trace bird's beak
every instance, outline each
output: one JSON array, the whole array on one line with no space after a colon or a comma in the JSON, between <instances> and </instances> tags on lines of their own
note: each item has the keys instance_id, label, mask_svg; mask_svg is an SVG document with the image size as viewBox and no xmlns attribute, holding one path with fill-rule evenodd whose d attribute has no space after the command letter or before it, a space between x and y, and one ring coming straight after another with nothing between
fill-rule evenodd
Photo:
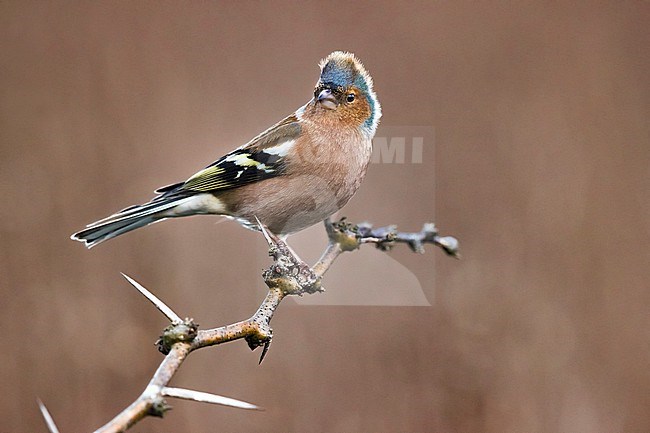
<instances>
[{"instance_id":1,"label":"bird's beak","mask_svg":"<svg viewBox=\"0 0 650 433\"><path fill-rule=\"evenodd\" d=\"M336 109L338 105L338 102L330 89L323 89L319 94L317 98L317 102L318 102L325 108L332 110Z\"/></svg>"}]
</instances>

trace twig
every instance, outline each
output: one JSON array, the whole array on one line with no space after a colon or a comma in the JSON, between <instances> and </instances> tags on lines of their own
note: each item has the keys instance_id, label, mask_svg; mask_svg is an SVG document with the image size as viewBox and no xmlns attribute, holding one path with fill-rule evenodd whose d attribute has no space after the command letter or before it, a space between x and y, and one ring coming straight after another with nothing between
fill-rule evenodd
<instances>
[{"instance_id":1,"label":"twig","mask_svg":"<svg viewBox=\"0 0 650 433\"><path fill-rule=\"evenodd\" d=\"M447 254L455 258L460 258L459 249L459 242L455 237L447 236L443 237L439 236L438 231L433 223L425 223L421 231L413 233L397 231L396 226L389 226L373 229L369 223L362 223L357 226L357 233L361 238L361 243L375 243L378 249L386 251L392 248L395 243L407 243L413 252L420 253L425 253L424 244L430 243L441 248Z\"/></svg>"},{"instance_id":2,"label":"twig","mask_svg":"<svg viewBox=\"0 0 650 433\"><path fill-rule=\"evenodd\" d=\"M121 274L162 312L171 322L158 341L158 347L165 357L142 394L129 406L103 427L99 428L95 433L123 432L145 417L154 416L162 417L170 408L164 398L170 397L187 399L247 409L262 409L255 405L238 400L198 391L167 387L170 381L188 355L194 350L244 338L252 350L262 346L260 364L268 352L272 338L271 320L278 306L286 296L322 292L321 281L323 276L341 253L358 249L362 244L373 243L382 250L388 250L396 243L407 243L413 251L422 252L424 243L430 243L440 247L449 255L458 257L458 241L452 237L439 237L434 224L426 224L420 232L414 233L399 232L392 226L373 229L370 224L352 225L342 219L336 223L325 221L329 242L321 257L312 268L307 265L281 240L260 223L260 228L269 245L273 263L262 275L269 289L265 299L252 317L246 320L217 328L202 330L190 319L183 320L170 308L150 292L130 277ZM51 431L57 429L41 403L41 410Z\"/></svg>"}]
</instances>

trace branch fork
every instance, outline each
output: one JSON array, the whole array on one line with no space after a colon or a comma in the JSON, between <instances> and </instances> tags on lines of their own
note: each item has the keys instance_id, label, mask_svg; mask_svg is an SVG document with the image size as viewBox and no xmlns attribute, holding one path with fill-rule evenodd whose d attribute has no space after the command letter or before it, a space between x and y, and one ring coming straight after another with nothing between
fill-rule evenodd
<instances>
[{"instance_id":1,"label":"branch fork","mask_svg":"<svg viewBox=\"0 0 650 433\"><path fill-rule=\"evenodd\" d=\"M321 282L323 276L341 253L358 249L362 244L371 243L381 250L387 251L397 243L406 243L415 252L424 253L424 244L429 243L439 247L450 256L458 258L458 241L453 237L440 237L436 228L432 223L425 224L420 232L412 233L400 232L393 226L374 228L368 223L353 225L343 218L336 222L324 221L329 240L326 248L318 262L311 267L301 260L283 239L279 238L258 221L259 227L269 246L269 254L274 261L263 273L263 278L269 289L266 297L253 316L247 320L216 328L202 330L189 318L183 319L163 302L135 280L124 274L124 278L154 305L170 322L156 343L160 352L165 356L143 393L129 406L95 433L124 432L146 416L162 417L171 407L167 404L165 397L179 398L246 409L261 410L258 406L238 400L204 392L167 386L190 352L198 349L244 338L252 350L263 347L259 362L261 363L268 351L273 335L270 322L280 303L286 296L312 294L324 291ZM50 433L59 433L46 407L39 401L40 407Z\"/></svg>"}]
</instances>

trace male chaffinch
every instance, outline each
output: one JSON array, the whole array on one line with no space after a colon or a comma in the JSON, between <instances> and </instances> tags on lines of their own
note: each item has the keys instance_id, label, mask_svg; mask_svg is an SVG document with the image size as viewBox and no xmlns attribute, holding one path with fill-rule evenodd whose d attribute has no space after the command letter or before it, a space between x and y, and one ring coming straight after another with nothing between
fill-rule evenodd
<instances>
[{"instance_id":1,"label":"male chaffinch","mask_svg":"<svg viewBox=\"0 0 650 433\"><path fill-rule=\"evenodd\" d=\"M169 218L203 214L214 214L233 218L248 228L257 229L256 217L276 235L286 235L300 231L327 218L344 206L355 193L365 175L371 157L372 141L381 116L381 108L374 91L372 79L359 60L351 53L335 51L320 62L321 73L312 99L294 113L260 134L247 143L217 160L185 181L157 189L157 196L147 203L130 207L99 221L88 225L86 229L72 235L72 239L84 242L88 248L135 229Z\"/></svg>"}]
</instances>

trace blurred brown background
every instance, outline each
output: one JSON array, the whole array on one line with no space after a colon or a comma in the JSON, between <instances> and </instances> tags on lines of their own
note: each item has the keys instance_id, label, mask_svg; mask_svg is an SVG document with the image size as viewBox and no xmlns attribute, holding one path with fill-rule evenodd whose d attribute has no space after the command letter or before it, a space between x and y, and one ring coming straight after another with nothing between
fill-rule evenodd
<instances>
[{"instance_id":1,"label":"blurred brown background","mask_svg":"<svg viewBox=\"0 0 650 433\"><path fill-rule=\"evenodd\" d=\"M551 3L340 3L92 2L15 2L0 3L0 191L0 275L2 347L0 354L0 432L45 432L35 398L45 401L63 433L90 431L107 421L140 393L161 358L152 344L166 321L118 275L124 271L155 291L181 314L194 317L202 326L216 326L248 317L261 301L264 245L258 235L207 217L171 221L135 232L89 251L67 238L73 231L120 208L149 199L153 188L183 179L308 101L317 76L317 61L335 48L356 52L373 74L384 110L383 127L419 125L435 127L435 144L424 148L424 164L374 164L360 192L343 213L355 221L368 220L415 230L427 219L462 240L463 261L453 261L432 248L422 257L398 247L390 256L415 275L432 307L282 306L274 321L275 341L263 366L241 341L193 354L173 383L246 400L267 408L262 414L178 401L165 420L147 419L132 430L142 432L650 432L650 293L649 286L650 156L648 56L650 8L646 2L583 2L582 6ZM373 287L372 262L347 255L338 263L363 263L364 285ZM359 279L350 274L350 287L327 285L329 291L353 290ZM381 263L382 252L363 251Z\"/></svg>"}]
</instances>

